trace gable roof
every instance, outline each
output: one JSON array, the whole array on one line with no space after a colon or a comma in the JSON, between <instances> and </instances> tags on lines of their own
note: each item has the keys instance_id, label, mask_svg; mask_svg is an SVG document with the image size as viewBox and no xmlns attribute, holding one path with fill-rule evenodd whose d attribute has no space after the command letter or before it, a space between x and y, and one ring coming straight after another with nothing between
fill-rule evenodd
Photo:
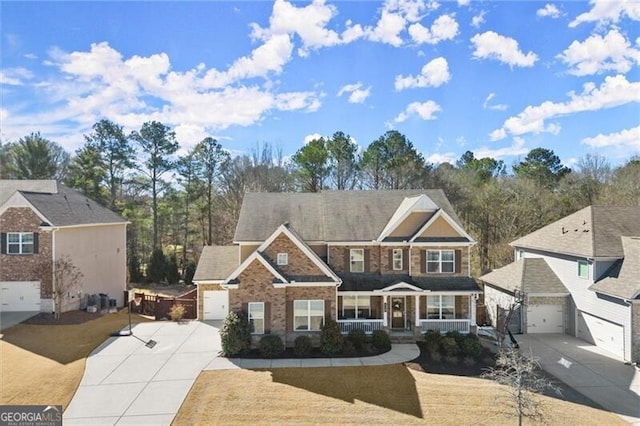
<instances>
[{"instance_id":1,"label":"gable roof","mask_svg":"<svg viewBox=\"0 0 640 426\"><path fill-rule=\"evenodd\" d=\"M528 293L569 293L567 289L543 258L524 258L495 270L481 277L479 279L493 286L512 292L517 289L521 290Z\"/></svg>"},{"instance_id":2,"label":"gable roof","mask_svg":"<svg viewBox=\"0 0 640 426\"><path fill-rule=\"evenodd\" d=\"M442 209L456 222L461 223L443 191L439 190L391 190L369 191L324 191L317 193L249 193L245 194L233 242L262 242L271 235L271 231L286 221L299 234L301 239L308 242L319 241L375 241L406 198L425 195L438 207Z\"/></svg>"},{"instance_id":3,"label":"gable roof","mask_svg":"<svg viewBox=\"0 0 640 426\"><path fill-rule=\"evenodd\" d=\"M475 240L464 230L460 224L447 215L448 214L441 209L428 219L428 220L415 234L410 240L412 242L429 241L430 237L421 237L422 234L434 223L440 218L446 221L459 235L458 237L445 237L442 239L454 242L471 242ZM441 241L441 238L437 239Z\"/></svg>"},{"instance_id":4,"label":"gable roof","mask_svg":"<svg viewBox=\"0 0 640 426\"><path fill-rule=\"evenodd\" d=\"M57 182L54 180L18 180L13 179L9 180L0 180L0 207L17 191L40 192L53 194L57 192Z\"/></svg>"},{"instance_id":5,"label":"gable roof","mask_svg":"<svg viewBox=\"0 0 640 426\"><path fill-rule=\"evenodd\" d=\"M216 281L223 281L238 267L239 261L238 246L204 246L200 256L193 279L194 282Z\"/></svg>"},{"instance_id":6,"label":"gable roof","mask_svg":"<svg viewBox=\"0 0 640 426\"><path fill-rule=\"evenodd\" d=\"M512 242L512 246L565 254L588 258L603 257L621 258L624 254L620 236L640 236L640 206L631 207L611 206L589 206Z\"/></svg>"},{"instance_id":7,"label":"gable roof","mask_svg":"<svg viewBox=\"0 0 640 426\"><path fill-rule=\"evenodd\" d=\"M63 226L118 223L128 223L121 216L76 191L65 186L55 181L12 181L2 180L0 185L7 183L7 186L13 189L12 194L3 203L0 207L9 207L8 203L15 194L19 193L41 216L45 217L51 226Z\"/></svg>"},{"instance_id":8,"label":"gable roof","mask_svg":"<svg viewBox=\"0 0 640 426\"><path fill-rule=\"evenodd\" d=\"M640 298L640 237L621 237L624 254L624 259L616 261L603 277L588 288L594 291L610 295L629 299Z\"/></svg>"},{"instance_id":9,"label":"gable roof","mask_svg":"<svg viewBox=\"0 0 640 426\"><path fill-rule=\"evenodd\" d=\"M404 198L385 227L381 232L377 239L378 241L382 241L394 231L412 212L419 211L427 211L432 212L438 209L438 207L430 198L423 194L416 196Z\"/></svg>"},{"instance_id":10,"label":"gable roof","mask_svg":"<svg viewBox=\"0 0 640 426\"><path fill-rule=\"evenodd\" d=\"M481 291L474 278L461 276L447 277L413 277L402 274L390 274L370 273L366 274L358 273L339 273L343 284L338 288L338 292L368 291L382 291L386 289L407 291L409 286L413 288L413 291L438 292L476 293Z\"/></svg>"}]
</instances>

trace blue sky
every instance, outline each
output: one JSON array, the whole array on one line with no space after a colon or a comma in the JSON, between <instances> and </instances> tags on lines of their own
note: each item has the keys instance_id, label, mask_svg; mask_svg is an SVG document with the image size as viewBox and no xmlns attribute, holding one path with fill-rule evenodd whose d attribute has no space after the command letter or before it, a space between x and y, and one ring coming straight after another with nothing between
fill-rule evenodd
<instances>
[{"instance_id":1,"label":"blue sky","mask_svg":"<svg viewBox=\"0 0 640 426\"><path fill-rule=\"evenodd\" d=\"M0 130L3 141L13 141L35 131L75 152L95 122L105 117L124 126L127 131L138 129L144 121L157 120L173 127L184 151L208 135L216 138L232 153L247 153L259 143L268 142L290 156L308 140L343 130L363 148L392 128L406 135L429 162L454 161L469 149L478 157L491 156L512 164L536 146L553 149L568 166L587 153L604 155L615 165L640 152L640 1L575 2L503 1L337 1L292 2L268 1L126 2L1 2Z\"/></svg>"}]
</instances>

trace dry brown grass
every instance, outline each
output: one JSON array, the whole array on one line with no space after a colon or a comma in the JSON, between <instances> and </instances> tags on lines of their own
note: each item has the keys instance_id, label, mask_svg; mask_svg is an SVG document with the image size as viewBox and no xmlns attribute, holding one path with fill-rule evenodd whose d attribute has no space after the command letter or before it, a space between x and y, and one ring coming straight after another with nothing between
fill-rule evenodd
<instances>
[{"instance_id":1,"label":"dry brown grass","mask_svg":"<svg viewBox=\"0 0 640 426\"><path fill-rule=\"evenodd\" d=\"M209 371L203 372L196 381L177 415L173 425L292 424L395 424L482 425L517 424L515 417L505 413L504 405L499 403L500 386L483 379L424 373L409 369L403 365L372 367L314 368L277 369L262 371L241 370ZM618 416L607 412L551 398L541 396L545 403L548 423L556 425L626 425Z\"/></svg>"},{"instance_id":2,"label":"dry brown grass","mask_svg":"<svg viewBox=\"0 0 640 426\"><path fill-rule=\"evenodd\" d=\"M128 315L125 309L118 313L106 315L81 324L67 325L42 325L20 324L5 330L0 343L0 404L31 404L62 405L65 409L75 393L84 372L86 357L113 332L123 328L128 322ZM132 320L137 322L145 320L133 315Z\"/></svg>"}]
</instances>

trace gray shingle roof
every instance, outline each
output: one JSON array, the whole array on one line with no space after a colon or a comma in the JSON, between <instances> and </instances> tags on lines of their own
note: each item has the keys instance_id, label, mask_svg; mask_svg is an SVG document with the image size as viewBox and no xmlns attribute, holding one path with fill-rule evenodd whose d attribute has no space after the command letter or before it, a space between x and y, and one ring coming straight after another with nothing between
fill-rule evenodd
<instances>
[{"instance_id":1,"label":"gray shingle roof","mask_svg":"<svg viewBox=\"0 0 640 426\"><path fill-rule=\"evenodd\" d=\"M118 223L126 223L127 221L114 212L81 194L59 183L57 183L57 193L50 193L19 191L23 196L42 214L50 221L50 225L57 226L82 225L95 224Z\"/></svg>"},{"instance_id":2,"label":"gray shingle roof","mask_svg":"<svg viewBox=\"0 0 640 426\"><path fill-rule=\"evenodd\" d=\"M486 283L513 292L516 288L529 293L569 293L567 289L543 258L524 258L482 276L480 279Z\"/></svg>"},{"instance_id":3,"label":"gray shingle roof","mask_svg":"<svg viewBox=\"0 0 640 426\"><path fill-rule=\"evenodd\" d=\"M640 206L630 207L608 206L589 206L523 237L512 242L511 246L568 254L581 257L623 257L623 251L620 236L640 236Z\"/></svg>"},{"instance_id":4,"label":"gray shingle roof","mask_svg":"<svg viewBox=\"0 0 640 426\"><path fill-rule=\"evenodd\" d=\"M195 281L206 281L225 280L239 265L239 250L237 246L204 246L193 279Z\"/></svg>"},{"instance_id":5,"label":"gray shingle roof","mask_svg":"<svg viewBox=\"0 0 640 426\"><path fill-rule=\"evenodd\" d=\"M339 275L343 282L338 291L367 291L380 290L400 282L404 282L424 290L433 291L460 291L479 292L480 288L474 279L469 277L411 277L407 275L389 274L358 274L344 273Z\"/></svg>"},{"instance_id":6,"label":"gray shingle roof","mask_svg":"<svg viewBox=\"0 0 640 426\"><path fill-rule=\"evenodd\" d=\"M590 289L594 291L625 298L640 298L640 237L621 237L624 254L624 259L618 261L606 272L604 277L592 285Z\"/></svg>"},{"instance_id":7,"label":"gray shingle roof","mask_svg":"<svg viewBox=\"0 0 640 426\"><path fill-rule=\"evenodd\" d=\"M385 190L383 191L323 191L319 193L247 193L244 198L234 239L235 242L250 241L264 241L281 223L288 222L304 241L370 241L377 238L404 199L408 197L424 194L459 224L460 222L453 208L442 190Z\"/></svg>"}]
</instances>

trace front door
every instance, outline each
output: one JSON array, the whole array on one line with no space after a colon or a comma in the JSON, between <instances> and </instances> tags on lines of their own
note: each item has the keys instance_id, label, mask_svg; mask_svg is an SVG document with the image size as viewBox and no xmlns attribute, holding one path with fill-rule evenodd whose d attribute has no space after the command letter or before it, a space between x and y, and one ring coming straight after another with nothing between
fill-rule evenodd
<instances>
[{"instance_id":1,"label":"front door","mask_svg":"<svg viewBox=\"0 0 640 426\"><path fill-rule=\"evenodd\" d=\"M399 297L391 297L391 318L392 316L391 327L393 329L405 329L405 296Z\"/></svg>"}]
</instances>

